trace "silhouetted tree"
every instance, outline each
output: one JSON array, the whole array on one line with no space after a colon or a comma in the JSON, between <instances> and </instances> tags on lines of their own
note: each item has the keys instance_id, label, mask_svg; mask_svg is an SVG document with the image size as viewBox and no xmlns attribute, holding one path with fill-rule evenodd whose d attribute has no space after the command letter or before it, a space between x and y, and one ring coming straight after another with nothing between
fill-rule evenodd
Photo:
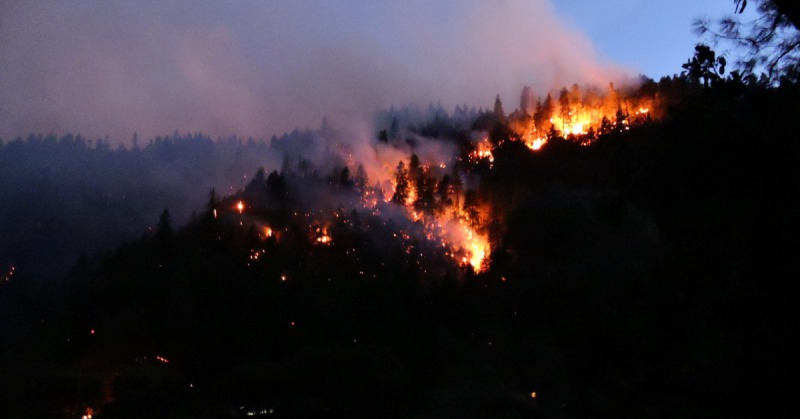
<instances>
[{"instance_id":1,"label":"silhouetted tree","mask_svg":"<svg viewBox=\"0 0 800 419\"><path fill-rule=\"evenodd\" d=\"M421 176L423 171L419 157L415 154L412 153L409 160L408 173L409 180L416 186L416 183Z\"/></svg>"},{"instance_id":2,"label":"silhouetted tree","mask_svg":"<svg viewBox=\"0 0 800 419\"><path fill-rule=\"evenodd\" d=\"M264 168L259 168L256 173L252 180L249 182L245 188L245 191L252 192L262 191L264 189L266 180L265 177L265 172Z\"/></svg>"},{"instance_id":3,"label":"silhouetted tree","mask_svg":"<svg viewBox=\"0 0 800 419\"><path fill-rule=\"evenodd\" d=\"M529 86L525 85L523 88L520 99L520 111L526 116L533 116L536 109L535 98L532 90Z\"/></svg>"},{"instance_id":4,"label":"silhouetted tree","mask_svg":"<svg viewBox=\"0 0 800 419\"><path fill-rule=\"evenodd\" d=\"M494 114L500 121L505 120L506 116L499 94L498 94L495 101L494 106Z\"/></svg>"},{"instance_id":5,"label":"silhouetted tree","mask_svg":"<svg viewBox=\"0 0 800 419\"><path fill-rule=\"evenodd\" d=\"M534 123L537 130L542 131L547 130L549 122L555 112L555 105L552 98L552 96L549 92L544 101L537 103L537 109L534 115Z\"/></svg>"},{"instance_id":6,"label":"silhouetted tree","mask_svg":"<svg viewBox=\"0 0 800 419\"><path fill-rule=\"evenodd\" d=\"M168 240L172 238L173 232L170 215L168 209L164 209L164 211L160 214L157 226L156 235L155 234L156 239L163 242Z\"/></svg>"},{"instance_id":7,"label":"silhouetted tree","mask_svg":"<svg viewBox=\"0 0 800 419\"><path fill-rule=\"evenodd\" d=\"M451 179L449 174L445 174L442 178L438 183L436 190L438 197L439 201L439 205L441 208L445 208L449 207L453 203L450 197L451 191Z\"/></svg>"},{"instance_id":8,"label":"silhouetted tree","mask_svg":"<svg viewBox=\"0 0 800 419\"><path fill-rule=\"evenodd\" d=\"M471 225L474 227L480 224L481 220L480 219L478 208L479 203L478 199L478 195L476 191L472 189L466 191L463 207L464 212L469 220Z\"/></svg>"},{"instance_id":9,"label":"silhouetted tree","mask_svg":"<svg viewBox=\"0 0 800 419\"><path fill-rule=\"evenodd\" d=\"M209 193L209 198L206 205L206 219L211 220L215 219L217 215L218 203L218 198L214 188L212 188Z\"/></svg>"},{"instance_id":10,"label":"silhouetted tree","mask_svg":"<svg viewBox=\"0 0 800 419\"><path fill-rule=\"evenodd\" d=\"M354 185L353 179L351 178L349 169L346 165L342 170L339 177L339 186L342 188L349 189L353 187Z\"/></svg>"},{"instance_id":11,"label":"silhouetted tree","mask_svg":"<svg viewBox=\"0 0 800 419\"><path fill-rule=\"evenodd\" d=\"M417 186L417 198L414 204L415 209L422 211L429 215L433 213L435 201L435 191L436 181L425 172L423 172L418 178L416 182Z\"/></svg>"},{"instance_id":12,"label":"silhouetted tree","mask_svg":"<svg viewBox=\"0 0 800 419\"><path fill-rule=\"evenodd\" d=\"M759 0L757 8L758 18L743 22L735 15L743 13L748 4L747 0L735 0L734 15L723 17L717 24L716 30L708 19L700 19L694 22L696 31L700 34L710 33L716 40L727 40L735 42L746 54L737 64L744 75L752 74L759 66L763 66L773 81L785 76L796 80L800 71L800 2L793 0Z\"/></svg>"},{"instance_id":13,"label":"silhouetted tree","mask_svg":"<svg viewBox=\"0 0 800 419\"><path fill-rule=\"evenodd\" d=\"M276 171L272 171L267 178L266 182L267 190L270 196L274 199L280 201L284 201L288 198L289 192L288 186L285 177Z\"/></svg>"},{"instance_id":14,"label":"silhouetted tree","mask_svg":"<svg viewBox=\"0 0 800 419\"><path fill-rule=\"evenodd\" d=\"M404 162L401 160L398 164L395 173L395 190L392 198L392 202L402 205L405 205L409 195L409 180L408 171L406 170Z\"/></svg>"},{"instance_id":15,"label":"silhouetted tree","mask_svg":"<svg viewBox=\"0 0 800 419\"><path fill-rule=\"evenodd\" d=\"M603 136L613 132L613 125L609 119L605 116L603 116L600 126L599 131L599 135Z\"/></svg>"},{"instance_id":16,"label":"silhouetted tree","mask_svg":"<svg viewBox=\"0 0 800 419\"><path fill-rule=\"evenodd\" d=\"M712 84L720 79L725 72L726 61L724 57L716 57L716 53L708 46L703 44L697 44L695 47L695 56L681 66L687 71L685 73L688 79L693 82L698 82L702 79L703 86L707 88Z\"/></svg>"},{"instance_id":17,"label":"silhouetted tree","mask_svg":"<svg viewBox=\"0 0 800 419\"><path fill-rule=\"evenodd\" d=\"M363 193L365 191L368 184L368 179L366 171L363 164L359 164L355 177L353 179L354 184L357 189Z\"/></svg>"},{"instance_id":18,"label":"silhouetted tree","mask_svg":"<svg viewBox=\"0 0 800 419\"><path fill-rule=\"evenodd\" d=\"M623 111L621 108L617 110L615 117L615 122L614 129L619 132L624 131L626 127L627 116Z\"/></svg>"},{"instance_id":19,"label":"silhouetted tree","mask_svg":"<svg viewBox=\"0 0 800 419\"><path fill-rule=\"evenodd\" d=\"M572 110L570 105L570 101L569 92L566 88L562 88L560 92L559 99L560 109L559 111L562 122L561 130L562 134L566 136L572 125Z\"/></svg>"}]
</instances>

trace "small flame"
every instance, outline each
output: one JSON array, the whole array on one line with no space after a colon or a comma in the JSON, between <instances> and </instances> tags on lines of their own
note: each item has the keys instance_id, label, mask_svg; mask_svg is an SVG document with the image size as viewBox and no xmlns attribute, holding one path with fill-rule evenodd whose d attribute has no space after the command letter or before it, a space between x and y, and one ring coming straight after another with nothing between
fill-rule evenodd
<instances>
[{"instance_id":1,"label":"small flame","mask_svg":"<svg viewBox=\"0 0 800 419\"><path fill-rule=\"evenodd\" d=\"M312 238L315 243L323 245L331 245L332 239L328 231L327 227L317 227L313 229L313 233Z\"/></svg>"},{"instance_id":2,"label":"small flame","mask_svg":"<svg viewBox=\"0 0 800 419\"><path fill-rule=\"evenodd\" d=\"M485 138L477 143L475 150L470 154L470 159L475 161L479 161L484 159L488 160L490 164L494 162L494 157L492 151L492 144Z\"/></svg>"}]
</instances>

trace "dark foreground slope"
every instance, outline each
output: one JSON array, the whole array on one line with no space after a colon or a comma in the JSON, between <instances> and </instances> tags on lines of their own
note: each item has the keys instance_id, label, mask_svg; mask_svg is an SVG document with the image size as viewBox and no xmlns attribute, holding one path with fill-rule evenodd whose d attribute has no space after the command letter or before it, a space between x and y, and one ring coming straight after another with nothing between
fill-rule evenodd
<instances>
[{"instance_id":1,"label":"dark foreground slope","mask_svg":"<svg viewBox=\"0 0 800 419\"><path fill-rule=\"evenodd\" d=\"M586 148L558 138L536 153L510 141L495 148L493 168L482 172L479 199L495 208L491 234L494 247L489 270L475 274L423 242L396 238L397 231L411 231L415 226L368 215L343 213L331 227L332 244L319 247L304 220L297 222L291 189L274 177L247 200L265 202L249 220L230 210L240 195L219 202L220 216L213 218L213 205L175 233L165 225L155 234L75 267L69 277L45 290L28 290L20 279L2 286L3 319L14 318L16 327L4 327L2 395L7 398L9 417L54 416L79 417L87 406L95 409L95 417L231 417L255 415L286 417L378 416L425 417L645 417L765 415L788 408L794 368L791 313L797 271L797 213L800 95L795 85L772 89L723 84L685 99L664 121L609 135ZM265 237L253 219L284 231L282 237Z\"/></svg>"}]
</instances>

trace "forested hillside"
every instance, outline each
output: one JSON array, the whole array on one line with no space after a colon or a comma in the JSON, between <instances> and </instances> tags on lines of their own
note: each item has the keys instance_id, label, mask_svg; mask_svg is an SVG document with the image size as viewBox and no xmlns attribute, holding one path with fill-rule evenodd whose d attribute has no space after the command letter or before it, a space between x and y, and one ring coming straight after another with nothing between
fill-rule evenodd
<instances>
[{"instance_id":1,"label":"forested hillside","mask_svg":"<svg viewBox=\"0 0 800 419\"><path fill-rule=\"evenodd\" d=\"M403 110L385 110L369 143L371 161L355 141L323 142L325 126L299 148L325 158L306 159L287 151L275 162L274 151L298 142L299 132L266 143L213 142L203 137L167 138L139 150L112 151L74 139L33 139L3 145L4 169L36 147L47 147L118 167L120 180L99 179L99 196L88 179L79 189L95 197L80 203L109 206L110 217L80 221L105 231L129 213L147 216L119 227L126 244L81 258L64 278L39 284L16 272L0 284L4 348L2 393L10 402L10 417L49 416L76 417L90 407L97 417L377 416L418 417L561 417L621 415L633 417L762 415L788 405L793 353L789 323L798 260L796 254L799 174L800 86L787 80L778 87L753 78L718 77L709 83L689 75L648 82L615 98L616 88L596 90L564 89L559 98L523 96L518 110L507 114L498 98L493 110L445 112L432 106L422 122ZM187 177L180 194L161 195L135 175L139 159L150 159ZM54 156L52 171L40 173L34 186L49 198L60 196L51 179L86 179L87 174L62 173ZM239 178L243 169L249 177L230 189L210 189L209 173ZM593 96L601 109L612 103L611 113L578 121ZM232 153L210 164L193 158L218 154L221 149ZM65 205L64 217L82 213ZM10 196L30 196L22 186ZM105 185L123 185L113 196ZM120 206L121 192L133 207ZM183 154L196 146L203 152Z\"/></svg>"}]
</instances>

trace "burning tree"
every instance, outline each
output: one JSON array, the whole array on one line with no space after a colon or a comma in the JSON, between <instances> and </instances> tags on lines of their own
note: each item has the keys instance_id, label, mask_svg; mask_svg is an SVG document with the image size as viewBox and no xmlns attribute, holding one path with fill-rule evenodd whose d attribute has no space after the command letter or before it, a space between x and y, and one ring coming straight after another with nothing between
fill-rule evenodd
<instances>
[{"instance_id":1,"label":"burning tree","mask_svg":"<svg viewBox=\"0 0 800 419\"><path fill-rule=\"evenodd\" d=\"M397 166L394 179L395 183L395 189L391 201L397 204L405 205L409 198L410 194L410 190L409 175L404 162L400 161Z\"/></svg>"}]
</instances>

